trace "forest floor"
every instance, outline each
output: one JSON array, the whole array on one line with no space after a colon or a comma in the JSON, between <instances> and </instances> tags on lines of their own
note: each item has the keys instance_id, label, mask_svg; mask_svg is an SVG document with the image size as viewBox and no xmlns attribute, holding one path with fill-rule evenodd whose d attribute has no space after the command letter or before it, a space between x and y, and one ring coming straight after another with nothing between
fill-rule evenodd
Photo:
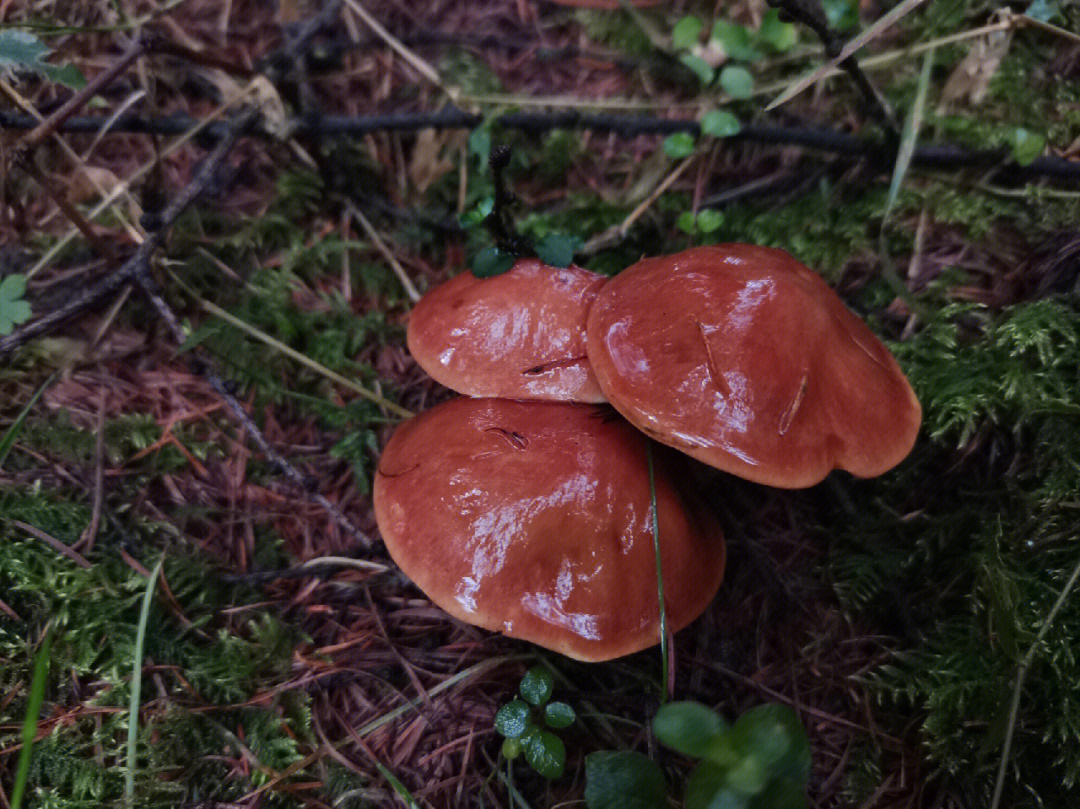
<instances>
[{"instance_id":1,"label":"forest floor","mask_svg":"<svg viewBox=\"0 0 1080 809\"><path fill-rule=\"evenodd\" d=\"M378 538L369 491L379 452L406 411L419 412L451 396L414 364L404 344L411 297L466 269L489 238L468 214L492 196L489 147L513 146L508 176L522 233L571 245L581 266L612 275L644 256L734 240L784 248L820 273L893 350L924 405L924 429L910 458L874 481L836 472L815 488L786 492L703 471L698 485L726 530L729 566L719 596L671 645L674 698L703 702L730 719L765 701L793 706L809 734L813 764L806 792L810 807L1073 807L1080 798L1080 596L1072 592L1080 546L1080 9L1053 0L1003 5L951 0L916 5L858 54L898 121L893 136L847 75L832 75L769 112L766 104L823 61L821 43L807 27L779 27L762 0L594 3L547 0L347 0L298 48L318 10L302 2L112 0L0 2L0 715L0 809L25 789L22 806L222 806L583 806L586 756L598 750L637 750L660 762L678 802L692 761L657 744L650 728L666 683L658 648L603 664L583 664L451 619L397 571ZM554 698L574 707L563 776L551 780L504 756L493 718L536 664L554 673ZM32 114L53 114L83 82L106 74L136 42L148 43L53 132L27 146ZM894 7L888 2L827 0L829 19L846 39ZM198 174L243 107L258 111L260 132L245 130L214 172ZM28 341L18 335L112 278L108 293ZM204 193L163 233L151 221L193 183ZM477 117L428 127L367 118L392 114L454 117L459 109ZM129 271L139 244L163 237L142 275ZM704 134L664 128L722 110ZM251 425L299 475L295 481L253 438ZM142 684L140 709L128 711L134 681Z\"/></svg>"}]
</instances>

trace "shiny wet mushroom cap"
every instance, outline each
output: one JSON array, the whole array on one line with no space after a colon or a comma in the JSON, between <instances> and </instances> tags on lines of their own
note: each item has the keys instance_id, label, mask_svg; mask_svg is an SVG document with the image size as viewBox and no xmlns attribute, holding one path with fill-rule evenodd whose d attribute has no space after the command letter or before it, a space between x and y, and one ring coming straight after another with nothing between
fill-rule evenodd
<instances>
[{"instance_id":1,"label":"shiny wet mushroom cap","mask_svg":"<svg viewBox=\"0 0 1080 809\"><path fill-rule=\"evenodd\" d=\"M521 259L506 273L483 280L466 271L428 292L415 307L409 318L407 341L410 354L431 377L452 390L472 396L591 402L605 401L586 356L585 326L588 309L606 278L576 266L561 269L548 266L535 259Z\"/></svg>"},{"instance_id":2,"label":"shiny wet mushroom cap","mask_svg":"<svg viewBox=\"0 0 1080 809\"><path fill-rule=\"evenodd\" d=\"M659 642L659 614L645 438L609 409L577 404L460 398L446 402L400 425L384 450L374 480L374 506L379 528L393 561L439 606L462 621L529 641L583 661L601 661L635 652ZM700 510L688 509L673 488L658 457L655 480L667 617L673 631L688 624L703 611L718 589L723 574L725 551L718 525Z\"/></svg>"},{"instance_id":3,"label":"shiny wet mushroom cap","mask_svg":"<svg viewBox=\"0 0 1080 809\"><path fill-rule=\"evenodd\" d=\"M859 477L877 476L900 462L911 450L921 422L921 405L889 350L816 274L782 250L741 244L693 248L674 255L645 259L623 271L602 288L589 314L587 351L602 388L612 405L645 433L705 463L753 481L783 488L807 487L820 481L835 467Z\"/></svg>"}]
</instances>

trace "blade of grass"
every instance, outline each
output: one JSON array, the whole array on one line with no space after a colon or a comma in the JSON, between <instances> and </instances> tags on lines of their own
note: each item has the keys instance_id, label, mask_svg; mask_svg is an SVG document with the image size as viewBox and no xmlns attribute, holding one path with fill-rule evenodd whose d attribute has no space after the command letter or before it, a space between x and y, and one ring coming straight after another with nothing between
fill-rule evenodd
<instances>
[{"instance_id":1,"label":"blade of grass","mask_svg":"<svg viewBox=\"0 0 1080 809\"><path fill-rule=\"evenodd\" d=\"M154 590L164 561L163 553L150 575L144 593L138 620L134 654L127 737L127 755L125 785L125 803L130 806L134 796L134 780L136 765L136 744L139 721L139 711L141 695L142 665L147 623Z\"/></svg>"},{"instance_id":2,"label":"blade of grass","mask_svg":"<svg viewBox=\"0 0 1080 809\"><path fill-rule=\"evenodd\" d=\"M29 696L22 732L22 744L16 768L16 774L10 801L11 809L20 809L28 778L33 746L37 731L38 719L42 704L47 680L52 642L52 631L47 629L41 646L35 656Z\"/></svg>"},{"instance_id":3,"label":"blade of grass","mask_svg":"<svg viewBox=\"0 0 1080 809\"><path fill-rule=\"evenodd\" d=\"M1010 756L1012 740L1018 717L1019 705L1026 676L1034 661L1035 656L1058 613L1064 604L1070 592L1080 578L1080 563L1078 563L1048 614L1035 639L1018 667L999 768L991 803L989 809L998 809L1000 803Z\"/></svg>"},{"instance_id":4,"label":"blade of grass","mask_svg":"<svg viewBox=\"0 0 1080 809\"><path fill-rule=\"evenodd\" d=\"M830 60L808 76L793 83L764 109L768 111L778 107L814 84L838 65L899 20L926 0L904 0L858 35L848 42L838 56Z\"/></svg>"},{"instance_id":5,"label":"blade of grass","mask_svg":"<svg viewBox=\"0 0 1080 809\"><path fill-rule=\"evenodd\" d=\"M419 809L419 805L406 787L394 774L391 770L381 763L376 761L375 765L380 774L386 779L393 789L409 809Z\"/></svg>"},{"instance_id":6,"label":"blade of grass","mask_svg":"<svg viewBox=\"0 0 1080 809\"><path fill-rule=\"evenodd\" d=\"M12 448L23 425L31 410L38 400L55 379L58 374L54 373L35 393L0 440L0 468L2 468L7 456Z\"/></svg>"},{"instance_id":7,"label":"blade of grass","mask_svg":"<svg viewBox=\"0 0 1080 809\"><path fill-rule=\"evenodd\" d=\"M651 443L646 443L650 497L650 506L652 518L652 528L656 570L660 620L660 641L663 675L663 684L661 698L661 702L665 702L668 698L669 688L669 656L667 623L661 555L653 457Z\"/></svg>"},{"instance_id":8,"label":"blade of grass","mask_svg":"<svg viewBox=\"0 0 1080 809\"><path fill-rule=\"evenodd\" d=\"M885 239L891 214L896 202L918 140L918 135L922 122L935 50L931 49L924 57L915 99L910 113L905 122L897 155L879 235L879 253L881 257L884 276L896 295L924 322L928 321L927 313L900 278L885 251Z\"/></svg>"}]
</instances>

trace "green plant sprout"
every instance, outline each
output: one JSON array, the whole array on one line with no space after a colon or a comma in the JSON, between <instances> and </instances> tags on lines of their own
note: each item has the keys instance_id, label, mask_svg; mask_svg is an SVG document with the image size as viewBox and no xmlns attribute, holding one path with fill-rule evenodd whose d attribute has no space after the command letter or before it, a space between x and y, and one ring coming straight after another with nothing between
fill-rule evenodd
<instances>
[{"instance_id":1,"label":"green plant sprout","mask_svg":"<svg viewBox=\"0 0 1080 809\"><path fill-rule=\"evenodd\" d=\"M535 666L528 671L520 682L519 692L524 699L516 699L502 706L495 716L495 730L504 737L501 753L510 761L524 753L526 760L533 769L546 778L553 779L562 776L565 764L565 747L559 737L543 727L557 730L567 728L575 721L576 715L572 707L564 702L549 702L553 688L553 674L542 666Z\"/></svg>"},{"instance_id":2,"label":"green plant sprout","mask_svg":"<svg viewBox=\"0 0 1080 809\"><path fill-rule=\"evenodd\" d=\"M652 726L657 739L671 750L701 760L685 782L684 809L802 809L806 808L805 786L811 767L810 749L806 733L794 709L774 702L752 708L729 725L714 711L700 703L686 701L661 706ZM667 805L667 788L660 765L642 754L628 751L600 751L587 756L585 799L588 809L659 809Z\"/></svg>"}]
</instances>

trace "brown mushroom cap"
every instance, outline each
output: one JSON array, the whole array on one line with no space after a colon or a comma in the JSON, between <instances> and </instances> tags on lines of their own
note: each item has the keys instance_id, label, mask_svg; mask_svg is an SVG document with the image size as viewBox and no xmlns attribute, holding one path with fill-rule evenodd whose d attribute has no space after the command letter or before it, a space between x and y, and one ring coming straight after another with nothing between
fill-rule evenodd
<instances>
[{"instance_id":1,"label":"brown mushroom cap","mask_svg":"<svg viewBox=\"0 0 1080 809\"><path fill-rule=\"evenodd\" d=\"M576 266L563 269L550 267L535 259L518 260L510 271L492 278L481 280L466 271L428 292L415 307L408 322L407 343L412 356L431 377L452 390L472 396L594 402L605 401L586 356L585 327L588 309L606 278Z\"/></svg>"},{"instance_id":2,"label":"brown mushroom cap","mask_svg":"<svg viewBox=\"0 0 1080 809\"><path fill-rule=\"evenodd\" d=\"M647 434L705 463L756 482L784 488L807 487L820 481L834 468L842 468L859 477L877 476L900 462L911 450L922 418L918 400L889 350L816 274L782 250L741 244L694 248L675 255L644 259L613 278L599 293L588 320L588 354L604 392L614 407Z\"/></svg>"},{"instance_id":3,"label":"brown mushroom cap","mask_svg":"<svg viewBox=\"0 0 1080 809\"><path fill-rule=\"evenodd\" d=\"M580 660L601 661L639 651L659 641L659 615L645 438L608 409L576 404L459 398L440 405L400 425L385 448L374 481L375 516L389 552L401 569L441 608L465 622L529 641ZM667 617L673 631L688 624L703 611L719 588L726 554L718 526L705 513L687 510L669 482L659 457L655 477Z\"/></svg>"}]
</instances>

